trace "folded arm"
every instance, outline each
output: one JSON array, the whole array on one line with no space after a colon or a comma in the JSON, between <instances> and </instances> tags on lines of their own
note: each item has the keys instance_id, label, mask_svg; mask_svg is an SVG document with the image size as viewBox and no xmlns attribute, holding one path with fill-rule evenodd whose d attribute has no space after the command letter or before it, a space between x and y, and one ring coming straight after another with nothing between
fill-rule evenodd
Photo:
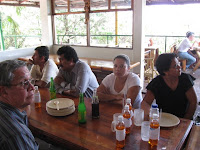
<instances>
[{"instance_id":1,"label":"folded arm","mask_svg":"<svg viewBox=\"0 0 200 150\"><path fill-rule=\"evenodd\" d=\"M123 94L121 94L115 95L110 93L109 89L108 89L101 83L97 90L97 94L100 100L103 101L107 101L122 100L123 98Z\"/></svg>"}]
</instances>

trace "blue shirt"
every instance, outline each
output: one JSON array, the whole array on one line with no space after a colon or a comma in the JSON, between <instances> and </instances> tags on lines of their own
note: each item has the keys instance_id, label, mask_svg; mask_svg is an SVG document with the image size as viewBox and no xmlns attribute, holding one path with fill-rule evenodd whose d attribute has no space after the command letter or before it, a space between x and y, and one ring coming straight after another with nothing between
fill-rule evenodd
<instances>
[{"instance_id":1,"label":"blue shirt","mask_svg":"<svg viewBox=\"0 0 200 150\"><path fill-rule=\"evenodd\" d=\"M65 81L60 84L62 85L59 85L55 83L56 89L58 93L62 94L63 91L67 90L71 90L75 89L76 91L76 96L78 96L80 92L81 93L85 93L83 94L87 97L92 97L93 91L96 87L97 89L99 85L96 78L89 65L86 63L79 60L78 60L75 65L71 72L64 71L61 67L59 70L59 72L57 76L60 77L64 78Z\"/></svg>"},{"instance_id":2,"label":"blue shirt","mask_svg":"<svg viewBox=\"0 0 200 150\"><path fill-rule=\"evenodd\" d=\"M28 122L26 112L21 112L17 109L8 104L4 103L0 101L0 149L3 150L38 150L38 146L29 128L28 127Z\"/></svg>"}]
</instances>

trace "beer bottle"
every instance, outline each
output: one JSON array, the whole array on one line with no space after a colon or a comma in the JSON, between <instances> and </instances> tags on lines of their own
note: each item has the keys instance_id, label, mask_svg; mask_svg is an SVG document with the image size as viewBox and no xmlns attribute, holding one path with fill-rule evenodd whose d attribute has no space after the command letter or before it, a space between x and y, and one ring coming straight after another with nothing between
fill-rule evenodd
<instances>
[{"instance_id":1,"label":"beer bottle","mask_svg":"<svg viewBox=\"0 0 200 150\"><path fill-rule=\"evenodd\" d=\"M123 120L123 116L119 115L121 116L118 116L118 122L116 126L116 148L118 149L122 149L125 145L125 134L126 136L125 130L125 126Z\"/></svg>"},{"instance_id":2,"label":"beer bottle","mask_svg":"<svg viewBox=\"0 0 200 150\"><path fill-rule=\"evenodd\" d=\"M86 123L86 106L85 106L83 93L80 93L79 99L78 110L78 122L81 123Z\"/></svg>"},{"instance_id":3,"label":"beer bottle","mask_svg":"<svg viewBox=\"0 0 200 150\"><path fill-rule=\"evenodd\" d=\"M158 106L157 104L153 104L151 109L150 110L150 126L149 135L149 139L148 143L152 146L150 147L157 146L158 144L158 142L160 134L160 130L159 117L159 113Z\"/></svg>"},{"instance_id":4,"label":"beer bottle","mask_svg":"<svg viewBox=\"0 0 200 150\"><path fill-rule=\"evenodd\" d=\"M129 134L130 132L130 128L132 124L131 122L132 120L131 119L131 115L129 110L129 106L127 105L125 105L123 116L124 120L125 127L126 129L126 134Z\"/></svg>"},{"instance_id":5,"label":"beer bottle","mask_svg":"<svg viewBox=\"0 0 200 150\"><path fill-rule=\"evenodd\" d=\"M51 100L56 98L56 91L54 83L53 77L51 77L50 86L50 90L49 88L50 94L50 98Z\"/></svg>"}]
</instances>

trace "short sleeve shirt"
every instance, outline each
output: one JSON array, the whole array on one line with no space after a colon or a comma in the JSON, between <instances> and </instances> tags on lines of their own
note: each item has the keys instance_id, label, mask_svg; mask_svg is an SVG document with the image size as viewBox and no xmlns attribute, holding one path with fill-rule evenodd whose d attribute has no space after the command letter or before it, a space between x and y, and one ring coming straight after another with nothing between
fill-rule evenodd
<instances>
[{"instance_id":1,"label":"short sleeve shirt","mask_svg":"<svg viewBox=\"0 0 200 150\"><path fill-rule=\"evenodd\" d=\"M163 78L161 75L158 76L151 81L146 88L151 91L154 95L157 103L160 109L161 107L163 112L167 112L175 115L178 117L179 117L183 118L185 114L187 111L189 103L187 97L186 98L186 93L194 84L193 80L195 80L196 79L192 76L188 74L182 73L179 77L179 82L177 88L174 90L168 87Z\"/></svg>"},{"instance_id":2,"label":"short sleeve shirt","mask_svg":"<svg viewBox=\"0 0 200 150\"><path fill-rule=\"evenodd\" d=\"M51 77L55 78L55 77L58 73L59 71L57 66L53 60L49 59L50 60L47 60L41 73L40 68L40 66L38 65L33 65L30 72L31 72L31 77L36 80L41 80L47 83L49 83L51 79Z\"/></svg>"},{"instance_id":3,"label":"short sleeve shirt","mask_svg":"<svg viewBox=\"0 0 200 150\"><path fill-rule=\"evenodd\" d=\"M117 77L113 74L115 73L112 73L104 78L102 82L102 83L105 87L109 89L111 94L123 94L128 92L128 89L134 86L137 86L142 87L141 85L141 81L139 77L135 74L130 72L128 75L128 77L124 86L124 87L119 93L115 91L114 87L116 78ZM137 96L134 102L133 107L134 108L139 108L140 106L140 102L141 104L142 98L141 91L140 91Z\"/></svg>"},{"instance_id":4,"label":"short sleeve shirt","mask_svg":"<svg viewBox=\"0 0 200 150\"><path fill-rule=\"evenodd\" d=\"M185 38L181 43L179 46L178 51L181 52L187 52L190 48L191 46L192 48L192 45L188 38Z\"/></svg>"}]
</instances>

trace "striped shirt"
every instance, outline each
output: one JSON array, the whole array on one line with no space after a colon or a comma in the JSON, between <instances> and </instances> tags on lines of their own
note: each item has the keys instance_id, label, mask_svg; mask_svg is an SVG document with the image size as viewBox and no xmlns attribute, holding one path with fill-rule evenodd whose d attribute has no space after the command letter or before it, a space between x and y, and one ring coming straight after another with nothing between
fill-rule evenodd
<instances>
[{"instance_id":1,"label":"striped shirt","mask_svg":"<svg viewBox=\"0 0 200 150\"><path fill-rule=\"evenodd\" d=\"M0 101L0 149L3 150L38 150L38 146L29 128L28 127L28 122L26 112L21 112L17 109L8 104L4 103Z\"/></svg>"}]
</instances>

